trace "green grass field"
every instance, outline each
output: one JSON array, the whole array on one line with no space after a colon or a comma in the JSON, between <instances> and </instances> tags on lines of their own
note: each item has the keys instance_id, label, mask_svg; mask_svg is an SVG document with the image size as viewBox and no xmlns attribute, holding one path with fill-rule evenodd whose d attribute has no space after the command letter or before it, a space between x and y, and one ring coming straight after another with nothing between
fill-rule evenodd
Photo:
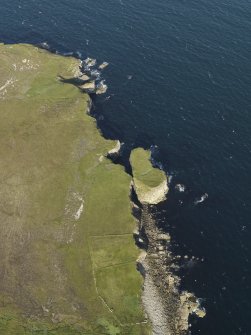
<instances>
[{"instance_id":1,"label":"green grass field","mask_svg":"<svg viewBox=\"0 0 251 335\"><path fill-rule=\"evenodd\" d=\"M102 157L114 146L115 142L103 139L96 127L95 120L86 114L90 98L73 85L60 82L58 76L70 78L77 74L79 62L75 59L54 55L29 45L6 45L0 44L0 184L0 274L0 335L45 335L116 334L146 335L151 333L150 326L145 320L145 316L141 305L141 294L142 278L136 270L135 262L139 252L135 245L132 234L135 224L131 211L129 195L130 178L121 167ZM152 182L158 177L154 173Z\"/></svg>"}]
</instances>

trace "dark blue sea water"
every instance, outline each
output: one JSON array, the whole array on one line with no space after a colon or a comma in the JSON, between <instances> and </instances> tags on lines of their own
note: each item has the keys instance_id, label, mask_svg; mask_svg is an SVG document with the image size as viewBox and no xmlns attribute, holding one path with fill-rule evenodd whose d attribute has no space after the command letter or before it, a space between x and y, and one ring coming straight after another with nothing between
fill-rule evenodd
<instances>
[{"instance_id":1,"label":"dark blue sea water","mask_svg":"<svg viewBox=\"0 0 251 335\"><path fill-rule=\"evenodd\" d=\"M205 319L193 321L192 334L217 335L251 334L251 232L250 211L251 189L250 185L251 147L250 129L251 119L251 0L244 0L91 0L0 0L0 40L6 42L48 43L52 49L64 53L68 52L81 53L83 57L92 56L101 61L106 60L111 64L104 74L109 86L108 94L97 99L95 104L100 126L106 136L120 139L125 142L127 147L157 145L156 160L160 161L167 172L173 176L168 203L161 207L158 212L159 222L172 233L174 252L183 255L194 256L200 260L191 267L182 261L182 286L195 292L197 296L204 298L207 315ZM174 185L180 182L187 187L184 193L175 192ZM204 202L195 205L195 200L205 193L209 196Z\"/></svg>"}]
</instances>

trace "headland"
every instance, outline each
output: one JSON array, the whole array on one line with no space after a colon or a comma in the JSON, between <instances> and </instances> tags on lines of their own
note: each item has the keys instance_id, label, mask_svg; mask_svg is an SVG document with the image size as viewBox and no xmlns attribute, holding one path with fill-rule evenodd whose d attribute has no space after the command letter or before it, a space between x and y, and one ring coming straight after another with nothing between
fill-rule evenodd
<instances>
[{"instance_id":1,"label":"headland","mask_svg":"<svg viewBox=\"0 0 251 335\"><path fill-rule=\"evenodd\" d=\"M0 195L0 246L1 250L0 269L0 333L7 335L49 334L54 335L97 334L141 334L181 334L188 329L188 314L199 309L195 296L179 292L179 280L171 275L170 265L172 261L168 248L170 237L159 231L151 214L151 207L165 199L168 190L167 179L164 172L152 167L148 150L137 149L131 153L132 176L128 175L122 166L112 162L111 156L119 155L120 143L104 139L96 126L95 120L89 115L91 100L85 88L80 87L79 78L88 74L81 73L82 62L74 58L60 56L30 45L8 45L0 44L0 130L1 134L0 151L1 156L0 167L1 190ZM130 192L132 185L139 201L138 206L131 201ZM141 255L133 237L133 230L137 244L144 250ZM102 93L103 85L97 93ZM175 303L169 308L173 298ZM138 258L138 271L135 263ZM186 303L192 301L193 305Z\"/></svg>"}]
</instances>

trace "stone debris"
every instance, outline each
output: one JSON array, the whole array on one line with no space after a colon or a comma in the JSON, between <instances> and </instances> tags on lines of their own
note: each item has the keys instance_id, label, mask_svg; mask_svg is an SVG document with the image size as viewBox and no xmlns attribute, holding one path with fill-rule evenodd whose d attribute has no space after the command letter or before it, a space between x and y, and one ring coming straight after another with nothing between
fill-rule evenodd
<instances>
[{"instance_id":1,"label":"stone debris","mask_svg":"<svg viewBox=\"0 0 251 335\"><path fill-rule=\"evenodd\" d=\"M165 247L164 249L164 246L159 246L157 247L158 251L164 251Z\"/></svg>"},{"instance_id":2,"label":"stone debris","mask_svg":"<svg viewBox=\"0 0 251 335\"><path fill-rule=\"evenodd\" d=\"M152 332L153 335L182 335L187 334L189 327L188 319L190 314L194 314L200 317L205 317L205 309L200 306L199 300L192 293L180 291L180 278L172 272L178 267L175 263L176 257L173 256L169 248L170 235L160 231L151 213L151 206L142 203L142 207L137 207L141 212L138 222L139 237L145 236L148 242L143 253L139 257L137 261L137 267L144 278L144 283L142 297L143 304L147 314L151 322L153 331Z\"/></svg>"}]
</instances>

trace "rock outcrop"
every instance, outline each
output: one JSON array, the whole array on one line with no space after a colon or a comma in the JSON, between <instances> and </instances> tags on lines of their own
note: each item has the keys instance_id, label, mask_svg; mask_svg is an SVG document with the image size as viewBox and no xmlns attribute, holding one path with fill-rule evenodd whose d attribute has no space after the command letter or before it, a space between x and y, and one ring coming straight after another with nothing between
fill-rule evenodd
<instances>
[{"instance_id":1,"label":"rock outcrop","mask_svg":"<svg viewBox=\"0 0 251 335\"><path fill-rule=\"evenodd\" d=\"M105 69L109 64L108 62L102 62L104 63L100 64L98 68L101 70Z\"/></svg>"},{"instance_id":2,"label":"rock outcrop","mask_svg":"<svg viewBox=\"0 0 251 335\"><path fill-rule=\"evenodd\" d=\"M81 74L78 78L82 81L85 81L83 82L88 81L91 79L90 76L89 76L85 74Z\"/></svg>"},{"instance_id":3,"label":"rock outcrop","mask_svg":"<svg viewBox=\"0 0 251 335\"><path fill-rule=\"evenodd\" d=\"M104 80L102 81L101 82L97 84L96 91L95 93L98 95L106 93L106 92L108 88L108 87L104 82Z\"/></svg>"},{"instance_id":4,"label":"rock outcrop","mask_svg":"<svg viewBox=\"0 0 251 335\"><path fill-rule=\"evenodd\" d=\"M92 82L88 82L80 86L79 87L86 92L90 93L94 93L96 88L96 86L95 81L90 81Z\"/></svg>"}]
</instances>

